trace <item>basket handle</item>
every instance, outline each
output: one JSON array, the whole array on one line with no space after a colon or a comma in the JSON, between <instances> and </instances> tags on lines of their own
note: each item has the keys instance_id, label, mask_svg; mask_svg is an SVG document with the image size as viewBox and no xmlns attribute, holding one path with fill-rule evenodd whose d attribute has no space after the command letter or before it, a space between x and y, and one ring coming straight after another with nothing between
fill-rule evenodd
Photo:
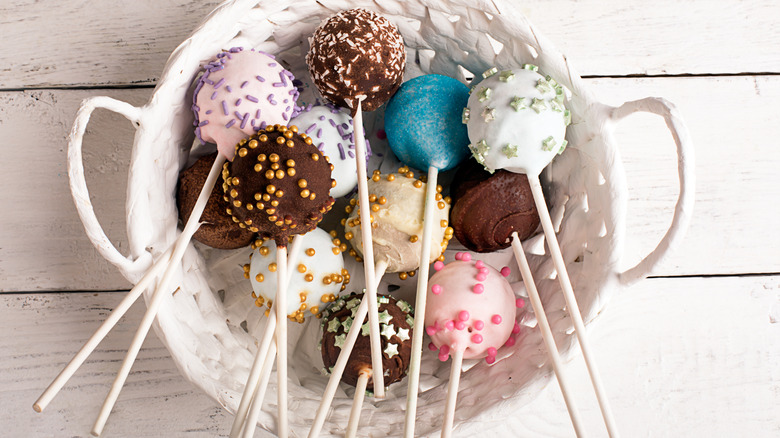
<instances>
[{"instance_id":1,"label":"basket handle","mask_svg":"<svg viewBox=\"0 0 780 438\"><path fill-rule=\"evenodd\" d=\"M93 111L98 108L110 110L120 114L132 122L137 130L140 125L141 109L124 102L105 96L97 96L83 100L77 114L69 137L68 158L68 171L70 188L77 211L83 224L88 237L101 255L107 260L127 273L133 263L133 260L121 254L108 238L96 217L90 198L85 178L82 151L83 136Z\"/></svg>"},{"instance_id":2,"label":"basket handle","mask_svg":"<svg viewBox=\"0 0 780 438\"><path fill-rule=\"evenodd\" d=\"M656 114L663 117L676 145L678 162L678 172L680 189L671 224L663 237L655 248L635 266L618 274L619 281L624 285L630 285L648 276L665 257L671 249L681 241L689 225L694 203L695 182L694 155L693 145L687 128L679 112L674 104L662 98L648 97L643 99L627 102L611 110L610 119L616 122L635 112L646 112Z\"/></svg>"}]
</instances>

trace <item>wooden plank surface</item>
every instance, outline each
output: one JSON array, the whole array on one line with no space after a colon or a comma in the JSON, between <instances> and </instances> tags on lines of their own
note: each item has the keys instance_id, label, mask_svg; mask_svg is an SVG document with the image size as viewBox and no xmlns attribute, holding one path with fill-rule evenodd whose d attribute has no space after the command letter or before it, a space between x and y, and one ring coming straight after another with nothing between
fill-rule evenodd
<instances>
[{"instance_id":1,"label":"wooden plank surface","mask_svg":"<svg viewBox=\"0 0 780 438\"><path fill-rule=\"evenodd\" d=\"M649 279L617 295L590 328L591 340L623 437L734 436L775 437L780 430L780 390L780 276L753 277ZM122 293L0 294L0 403L4 408L0 416L5 436L86 436L143 311L142 306L135 306L43 414L34 414L30 405L122 297ZM106 436L226 436L233 418L180 376L168 354L154 336L148 338L107 427ZM557 384L553 382L529 405L519 410L519 436L569 437L573 434ZM604 430L581 358L567 365L586 427L592 436L603 436ZM476 426L488 436L500 423L463 426L460 436L468 436Z\"/></svg>"},{"instance_id":2,"label":"wooden plank surface","mask_svg":"<svg viewBox=\"0 0 780 438\"><path fill-rule=\"evenodd\" d=\"M780 203L771 201L780 197L780 148L772 146L780 135L780 126L774 120L774 107L780 99L780 78L773 76L752 77L652 78L609 78L588 80L603 101L612 104L651 95L664 96L677 103L687 121L696 147L698 187L693 221L685 241L660 268L656 275L696 275L780 272L780 234L763 231L780 217ZM129 288L128 283L98 255L86 237L70 198L66 169L66 140L77 106L83 98L104 93L140 106L149 96L151 89L125 90L43 90L0 93L0 137L5 139L3 147L10 162L36 164L12 166L0 175L0 182L7 190L0 192L0 204L10 206L33 205L29 208L15 208L0 216L0 267L0 291L69 290L113 290ZM676 160L673 143L661 119L651 115L633 115L615 127L626 168L631 198L627 223L626 267L651 250L668 226L677 194ZM88 182L97 215L112 240L122 252L126 244L124 211L125 185L133 133L131 124L118 115L99 110L90 124L84 147Z\"/></svg>"},{"instance_id":3,"label":"wooden plank surface","mask_svg":"<svg viewBox=\"0 0 780 438\"><path fill-rule=\"evenodd\" d=\"M507 1L525 13L541 34L548 37L571 61L581 75L617 76L643 74L658 75L780 72L780 25L780 3L770 0L698 0L682 2L671 0L649 2L554 0ZM168 55L197 25L218 2L211 1L175 0L162 2L149 0L135 1L105 0L100 2L11 0L0 3L0 27L5 46L15 49L0 51L0 89L18 89L28 87L90 86L152 84L158 79ZM63 55L62 47L68 47L70 51Z\"/></svg>"}]
</instances>

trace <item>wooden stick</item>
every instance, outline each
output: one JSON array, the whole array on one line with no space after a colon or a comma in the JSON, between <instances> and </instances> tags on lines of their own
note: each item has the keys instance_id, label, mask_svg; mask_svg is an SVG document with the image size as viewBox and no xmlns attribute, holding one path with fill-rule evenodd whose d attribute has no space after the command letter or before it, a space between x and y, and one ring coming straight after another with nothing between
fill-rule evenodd
<instances>
[{"instance_id":1,"label":"wooden stick","mask_svg":"<svg viewBox=\"0 0 780 438\"><path fill-rule=\"evenodd\" d=\"M464 351L463 348L453 348L451 369L449 382L443 423L441 437L446 438L451 437L454 420L454 415L457 402L457 396L460 378Z\"/></svg>"},{"instance_id":2,"label":"wooden stick","mask_svg":"<svg viewBox=\"0 0 780 438\"><path fill-rule=\"evenodd\" d=\"M235 415L230 434L230 438L238 438L246 423L250 405L254 405L255 399L264 400L264 388L262 395L257 392L256 388L259 384L261 376L269 375L276 355L276 344L270 340L275 339L277 312L270 312L266 324L261 342L243 392L241 401ZM295 235L288 253L288 266L295 266L300 255L303 239L303 235ZM289 285L293 273L293 269L287 269L285 292L289 289Z\"/></svg>"},{"instance_id":3,"label":"wooden stick","mask_svg":"<svg viewBox=\"0 0 780 438\"><path fill-rule=\"evenodd\" d=\"M67 382L74 374L135 302L150 285L170 260L173 249L172 246L158 259L135 286L129 291L118 305L66 366L50 384L33 405L33 409L37 412L42 412Z\"/></svg>"},{"instance_id":4,"label":"wooden stick","mask_svg":"<svg viewBox=\"0 0 780 438\"><path fill-rule=\"evenodd\" d=\"M164 274L149 303L147 310L142 319L114 382L105 400L91 432L95 436L99 436L102 431L143 343L165 297L168 297L170 292L169 287L181 259L193 235L200 226L199 220L206 205L221 170L222 165L226 159L223 155L218 154L201 191L189 219L186 224L182 233L174 244L174 249L169 263Z\"/></svg>"},{"instance_id":5,"label":"wooden stick","mask_svg":"<svg viewBox=\"0 0 780 438\"><path fill-rule=\"evenodd\" d=\"M364 296L355 314L353 322L344 344L333 368L311 427L308 437L313 438L318 437L321 431L339 383L346 367L349 357L354 346L368 312L368 302L367 295ZM376 281L378 282L384 274L388 264L383 260L379 260L376 267L376 272L379 277Z\"/></svg>"},{"instance_id":6,"label":"wooden stick","mask_svg":"<svg viewBox=\"0 0 780 438\"><path fill-rule=\"evenodd\" d=\"M580 438L584 436L584 432L578 411L568 385L564 373L564 368L550 326L534 281L533 276L517 232L512 232L512 246L521 274L526 289L529 293L529 298L545 343L558 382L573 426L576 434Z\"/></svg>"},{"instance_id":7,"label":"wooden stick","mask_svg":"<svg viewBox=\"0 0 780 438\"><path fill-rule=\"evenodd\" d=\"M286 291L287 267L287 250L286 246L277 246L277 287L276 302L272 304L276 307L277 321L276 334L277 356L278 419L277 434L280 438L287 438L288 434L288 418L287 414L288 406L287 383L287 297ZM254 427L247 425L247 429L254 431Z\"/></svg>"},{"instance_id":8,"label":"wooden stick","mask_svg":"<svg viewBox=\"0 0 780 438\"><path fill-rule=\"evenodd\" d=\"M346 438L354 438L356 437L358 425L368 381L371 373L371 369L367 369L360 372L355 389L355 393L348 423L346 434Z\"/></svg>"},{"instance_id":9,"label":"wooden stick","mask_svg":"<svg viewBox=\"0 0 780 438\"><path fill-rule=\"evenodd\" d=\"M431 245L433 225L433 218L438 173L438 169L431 166L428 170L428 176L424 212L421 254L416 294L415 311L413 336L410 363L408 374L407 402L404 427L404 438L414 438L418 394L423 337L424 318L426 309L426 302L430 262Z\"/></svg>"},{"instance_id":10,"label":"wooden stick","mask_svg":"<svg viewBox=\"0 0 780 438\"><path fill-rule=\"evenodd\" d=\"M272 343L264 362L261 377L255 386L251 403L246 419L241 424L242 429L241 436L245 438L252 438L256 429L257 421L261 412L265 394L273 367L274 360L276 356L276 343Z\"/></svg>"},{"instance_id":11,"label":"wooden stick","mask_svg":"<svg viewBox=\"0 0 780 438\"><path fill-rule=\"evenodd\" d=\"M592 356L584 324L565 265L546 203L538 175L527 175L534 199L552 258L558 275L557 275L575 330L599 405L610 437L615 438L619 436L618 430L596 366L595 360Z\"/></svg>"},{"instance_id":12,"label":"wooden stick","mask_svg":"<svg viewBox=\"0 0 780 438\"><path fill-rule=\"evenodd\" d=\"M374 396L381 399L385 397L381 344L378 317L378 308L376 299L378 283L375 271L375 261L374 257L369 197L367 184L366 155L366 148L362 112L362 99L359 99L355 115L353 119L353 135L355 142L356 159L358 178L358 193L359 215L361 226L362 249L364 261L364 270L366 281L366 296L368 300L368 310L370 334L370 340L374 389Z\"/></svg>"}]
</instances>

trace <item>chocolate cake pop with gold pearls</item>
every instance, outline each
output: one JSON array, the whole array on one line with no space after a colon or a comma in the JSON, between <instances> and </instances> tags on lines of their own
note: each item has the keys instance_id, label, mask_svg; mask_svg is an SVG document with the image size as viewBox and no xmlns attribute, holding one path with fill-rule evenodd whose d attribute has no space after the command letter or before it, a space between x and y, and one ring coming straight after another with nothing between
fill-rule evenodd
<instances>
[{"instance_id":1,"label":"chocolate cake pop with gold pearls","mask_svg":"<svg viewBox=\"0 0 780 438\"><path fill-rule=\"evenodd\" d=\"M362 105L363 111L369 112L378 108L391 97L402 83L406 54L403 40L397 28L386 18L372 11L357 8L340 12L322 22L310 39L310 49L306 57L308 68L316 86L322 95L336 105L351 108L354 116L358 99L363 98Z\"/></svg>"},{"instance_id":2,"label":"chocolate cake pop with gold pearls","mask_svg":"<svg viewBox=\"0 0 780 438\"><path fill-rule=\"evenodd\" d=\"M377 295L377 301L379 312L383 369L385 374L385 386L400 381L406 375L411 357L411 347L413 331L413 308L403 300L397 300L391 296ZM340 297L322 312L322 323L323 335L320 347L323 362L327 371L335 365L360 305L364 294L354 294ZM368 322L365 322L352 350L341 380L354 387L361 373L372 369ZM373 391L373 382L370 377L366 388Z\"/></svg>"},{"instance_id":3,"label":"chocolate cake pop with gold pearls","mask_svg":"<svg viewBox=\"0 0 780 438\"><path fill-rule=\"evenodd\" d=\"M262 240L271 239L279 245L286 246L289 236L296 234L304 234L314 229L327 211L331 209L334 200L328 193L335 184L335 180L331 179L332 166L327 159L312 143L312 138L300 133L295 125L288 127L275 125L268 127L236 145L236 156L233 161L224 164L222 174L225 182L223 186L224 198L230 205L227 212L240 227L257 233Z\"/></svg>"}]
</instances>

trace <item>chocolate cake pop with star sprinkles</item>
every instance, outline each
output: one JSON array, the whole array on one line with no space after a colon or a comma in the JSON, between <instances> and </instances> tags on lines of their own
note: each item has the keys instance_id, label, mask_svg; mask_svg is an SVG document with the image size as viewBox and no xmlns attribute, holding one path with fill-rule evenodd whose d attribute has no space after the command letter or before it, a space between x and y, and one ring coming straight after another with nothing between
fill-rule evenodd
<instances>
[{"instance_id":1,"label":"chocolate cake pop with star sprinkles","mask_svg":"<svg viewBox=\"0 0 780 438\"><path fill-rule=\"evenodd\" d=\"M385 386L400 381L406 374L411 357L411 347L413 331L413 309L407 302L383 295L377 295L378 303L383 367L385 376ZM323 335L320 347L324 365L328 371L335 365L362 300L363 294L354 294L337 298L322 314L322 323ZM352 386L356 386L359 375L372 367L368 321L366 321L352 351L342 378L342 381ZM373 391L373 382L370 377L366 388Z\"/></svg>"},{"instance_id":2,"label":"chocolate cake pop with star sprinkles","mask_svg":"<svg viewBox=\"0 0 780 438\"><path fill-rule=\"evenodd\" d=\"M296 126L288 127L276 125L267 127L247 139L241 141L236 147L236 158L224 164L222 173L225 183L222 188L229 206L227 212L240 227L258 233L260 239L272 239L280 246L286 246L289 236L297 234L304 234L314 229L322 219L324 213L330 210L335 200L328 193L335 183L331 176L332 166L326 157L312 144L312 139L304 134L300 134Z\"/></svg>"},{"instance_id":3,"label":"chocolate cake pop with star sprinkles","mask_svg":"<svg viewBox=\"0 0 780 438\"><path fill-rule=\"evenodd\" d=\"M369 112L377 109L393 95L402 82L406 58L406 54L403 40L397 28L386 18L374 12L358 8L340 12L324 21L315 31L310 41L310 49L306 58L308 67L315 84L322 95L336 105L352 109L354 115L358 99L363 98L362 105L363 111Z\"/></svg>"}]
</instances>

